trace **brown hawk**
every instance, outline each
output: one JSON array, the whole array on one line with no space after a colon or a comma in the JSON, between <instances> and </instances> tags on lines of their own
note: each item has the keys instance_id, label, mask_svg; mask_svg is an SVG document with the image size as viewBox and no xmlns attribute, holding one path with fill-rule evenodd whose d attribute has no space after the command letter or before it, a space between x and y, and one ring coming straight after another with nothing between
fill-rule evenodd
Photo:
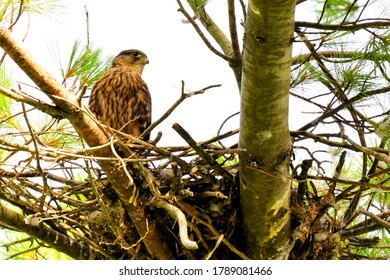
<instances>
[{"instance_id":1,"label":"brown hawk","mask_svg":"<svg viewBox=\"0 0 390 280\"><path fill-rule=\"evenodd\" d=\"M151 97L147 86L141 76L145 65L149 63L147 56L142 51L131 49L133 50L124 50L115 57L112 64L112 68L103 74L96 82L92 90L89 102L89 108L99 121L112 128L138 137L151 124ZM146 135L143 140L149 140L149 135Z\"/></svg>"}]
</instances>

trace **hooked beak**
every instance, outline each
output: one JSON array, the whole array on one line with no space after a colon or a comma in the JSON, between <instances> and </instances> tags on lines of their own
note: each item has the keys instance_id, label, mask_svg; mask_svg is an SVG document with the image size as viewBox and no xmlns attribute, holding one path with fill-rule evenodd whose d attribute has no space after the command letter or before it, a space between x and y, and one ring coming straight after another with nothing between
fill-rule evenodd
<instances>
[{"instance_id":1,"label":"hooked beak","mask_svg":"<svg viewBox=\"0 0 390 280\"><path fill-rule=\"evenodd\" d=\"M149 59L147 57L143 57L139 60L141 61L145 64L149 64Z\"/></svg>"}]
</instances>

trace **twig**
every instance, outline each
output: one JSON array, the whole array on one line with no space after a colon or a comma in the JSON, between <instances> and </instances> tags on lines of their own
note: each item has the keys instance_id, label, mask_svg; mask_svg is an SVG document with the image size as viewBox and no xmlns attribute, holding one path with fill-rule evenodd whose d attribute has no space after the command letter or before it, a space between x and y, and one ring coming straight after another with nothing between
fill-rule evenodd
<instances>
[{"instance_id":1,"label":"twig","mask_svg":"<svg viewBox=\"0 0 390 280\"><path fill-rule=\"evenodd\" d=\"M171 188L169 192L170 193L173 195L175 195L182 187L182 183L181 179L183 175L181 171L178 167L178 165L176 162L172 162L171 164L172 168L172 179Z\"/></svg>"},{"instance_id":2,"label":"twig","mask_svg":"<svg viewBox=\"0 0 390 280\"><path fill-rule=\"evenodd\" d=\"M303 139L310 138L317 142L319 142L325 144L329 146L352 150L353 151L357 152L361 151L358 148L348 144L348 143L329 140L328 139L317 134L305 131L297 130L299 131L290 131L290 135L297 138L297 140L300 140L302 136ZM340 134L339 136L341 138L342 138ZM336 136L331 136L334 137Z\"/></svg>"},{"instance_id":3,"label":"twig","mask_svg":"<svg viewBox=\"0 0 390 280\"><path fill-rule=\"evenodd\" d=\"M87 259L95 257L101 257L103 252L94 254L91 248L87 245L77 239L73 239L66 235L60 233L42 224L36 225L29 225L24 222L24 216L0 204L0 213L1 223L8 226L9 225L16 230L25 232L32 237L37 238L43 240L50 246L58 250L63 252L76 259ZM79 233L76 229L73 234ZM83 236L79 234L79 238Z\"/></svg>"},{"instance_id":4,"label":"twig","mask_svg":"<svg viewBox=\"0 0 390 280\"><path fill-rule=\"evenodd\" d=\"M140 244L147 236L149 233L150 232L148 219L146 219L146 227L147 229L143 237L142 235L137 241L138 242L136 242L130 246L126 247L123 247L123 245L122 245L123 249L128 250L134 251L134 252L136 251L132 248L134 248Z\"/></svg>"},{"instance_id":5,"label":"twig","mask_svg":"<svg viewBox=\"0 0 390 280\"><path fill-rule=\"evenodd\" d=\"M362 186L370 188L385 190L390 190L390 187L385 185L369 183L360 181L356 181L346 180L338 178L323 176L305 175L307 176L302 177L298 175L297 175L293 177L294 180L298 180L299 181L309 179L329 182L343 184L353 186ZM337 197L337 200L339 200L339 197Z\"/></svg>"},{"instance_id":6,"label":"twig","mask_svg":"<svg viewBox=\"0 0 390 280\"><path fill-rule=\"evenodd\" d=\"M76 96L76 100L79 105L81 106L81 103L82 99L84 96L86 92L87 88L86 84L81 90L81 91L78 92Z\"/></svg>"},{"instance_id":7,"label":"twig","mask_svg":"<svg viewBox=\"0 0 390 280\"><path fill-rule=\"evenodd\" d=\"M363 153L363 154L370 155L381 161L385 162L386 164L390 164L390 156L383 153L380 153L375 151L371 149L358 144L352 140L347 136L345 136L345 141L352 145L352 147Z\"/></svg>"},{"instance_id":8,"label":"twig","mask_svg":"<svg viewBox=\"0 0 390 280\"><path fill-rule=\"evenodd\" d=\"M347 153L348 152L344 151L342 152L337 165L335 171L333 178L338 179L340 178L342 173L342 169L344 165L345 161L345 158ZM330 185L328 192L328 194L333 196L336 187L336 183L332 182Z\"/></svg>"},{"instance_id":9,"label":"twig","mask_svg":"<svg viewBox=\"0 0 390 280\"><path fill-rule=\"evenodd\" d=\"M390 90L390 86L389 86L369 91L363 91L360 93L356 94L356 95L345 102L340 104L339 106L334 109L328 110L326 111L320 116L314 120L308 123L299 129L299 131L308 130L312 127L316 126L319 123L325 119L334 115L338 112L357 102L366 98L385 93L388 93Z\"/></svg>"},{"instance_id":10,"label":"twig","mask_svg":"<svg viewBox=\"0 0 390 280\"><path fill-rule=\"evenodd\" d=\"M186 18L191 24L200 37L208 48L215 54L223 59L230 62L231 58L227 55L224 55L227 53L231 53L225 50L224 52L226 53L224 54L218 51L210 42L191 16L190 16L184 8L180 0L176 0L179 6L179 10ZM211 27L209 27L208 31L212 36L212 37L218 41L217 38L222 39L220 38L225 37L224 44L220 42L219 43L219 44L222 49L226 49L226 44L231 47L229 42L222 32L218 27L217 29L214 22L213 25L210 24L210 18L209 20L209 25L207 26L213 26L215 28L214 29L218 30L219 36L213 36L212 32L210 32Z\"/></svg>"},{"instance_id":11,"label":"twig","mask_svg":"<svg viewBox=\"0 0 390 280\"><path fill-rule=\"evenodd\" d=\"M40 110L45 113L49 114L55 118L62 118L62 116L63 112L56 107L38 100L19 91L14 90L10 90L0 86L0 93L14 100L28 104Z\"/></svg>"},{"instance_id":12,"label":"twig","mask_svg":"<svg viewBox=\"0 0 390 280\"><path fill-rule=\"evenodd\" d=\"M326 66L319 55L318 55L317 51L319 47L317 48L308 40L305 34L298 30L295 31L301 39L302 39L306 46L310 51L315 60L316 60L317 64L323 73L326 79L322 80L322 82L336 97L340 103L345 103L349 100L345 92L346 89L343 90L342 86L338 83L337 79L333 76L331 72ZM355 129L358 133L359 138L363 146L365 146L365 139L364 134L360 126L360 122L358 116L362 117L362 119L365 119L361 113L357 109L350 105L346 106L346 107L350 113L353 120L356 125ZM366 155L363 154L363 166L365 169L367 159Z\"/></svg>"},{"instance_id":13,"label":"twig","mask_svg":"<svg viewBox=\"0 0 390 280\"><path fill-rule=\"evenodd\" d=\"M189 164L178 156L175 155L169 151L165 149L157 147L147 142L145 142L138 138L128 134L122 133L118 131L115 130L115 132L133 142L137 143L142 144L145 149L149 149L153 150L161 155L166 157L173 161L177 162L184 170L188 171L192 169L191 165ZM215 181L214 177L206 173L204 173L200 170L196 170L195 174L203 178L207 181L209 182L213 182ZM131 160L129 159L124 159L127 160Z\"/></svg>"},{"instance_id":14,"label":"twig","mask_svg":"<svg viewBox=\"0 0 390 280\"><path fill-rule=\"evenodd\" d=\"M86 27L87 43L87 47L89 47L90 43L90 37L89 22L89 13L86 5L84 5L84 7L86 18Z\"/></svg>"},{"instance_id":15,"label":"twig","mask_svg":"<svg viewBox=\"0 0 390 280\"><path fill-rule=\"evenodd\" d=\"M29 237L22 239L13 241L5 244L3 244L0 246L7 249L8 252L9 248L9 247L19 244L26 242L30 242L30 243L34 241L35 240L31 237Z\"/></svg>"},{"instance_id":16,"label":"twig","mask_svg":"<svg viewBox=\"0 0 390 280\"><path fill-rule=\"evenodd\" d=\"M379 20L362 23L361 19L361 23L351 22L347 22L342 25L338 24L322 24L311 22L296 21L295 26L296 28L303 27L316 29L325 30L349 31L356 31L364 29L375 28L385 28L390 26L390 20Z\"/></svg>"},{"instance_id":17,"label":"twig","mask_svg":"<svg viewBox=\"0 0 390 280\"><path fill-rule=\"evenodd\" d=\"M108 224L108 225L117 238L118 238L123 234L119 228L118 228L109 212L108 207L102 198L102 197L98 190L99 186L97 186L94 179L92 175L92 171L87 160L85 160L86 167L86 171L88 175L88 178L92 187L93 188L91 188L97 199L101 210L102 210L104 217ZM134 255L135 253L131 246L122 238L121 241L122 242L121 246L124 247Z\"/></svg>"},{"instance_id":18,"label":"twig","mask_svg":"<svg viewBox=\"0 0 390 280\"><path fill-rule=\"evenodd\" d=\"M222 240L223 243L233 252L244 260L250 260L250 258L240 251L224 237ZM198 218L198 222L204 225L216 236L220 237L221 235L215 227L213 227L213 225L203 220Z\"/></svg>"},{"instance_id":19,"label":"twig","mask_svg":"<svg viewBox=\"0 0 390 280\"><path fill-rule=\"evenodd\" d=\"M243 21L244 25L243 23L244 27L245 25L247 15L246 4L245 6L244 0L239 0L241 7L244 20Z\"/></svg>"},{"instance_id":20,"label":"twig","mask_svg":"<svg viewBox=\"0 0 390 280\"><path fill-rule=\"evenodd\" d=\"M205 260L209 260L211 256L212 256L216 249L217 249L224 238L224 234L221 234L218 239L214 247L204 258Z\"/></svg>"},{"instance_id":21,"label":"twig","mask_svg":"<svg viewBox=\"0 0 390 280\"><path fill-rule=\"evenodd\" d=\"M7 260L12 259L18 256L29 253L29 252L36 251L43 246L40 245L38 245L34 247L30 247L27 249L23 250L19 252L17 252L9 256L4 260Z\"/></svg>"},{"instance_id":22,"label":"twig","mask_svg":"<svg viewBox=\"0 0 390 280\"><path fill-rule=\"evenodd\" d=\"M221 125L218 130L217 135L219 138L222 129L223 127L229 119L241 113L239 112L237 112L233 114L229 116L229 117L225 119ZM219 139L218 142L223 148L226 148Z\"/></svg>"},{"instance_id":23,"label":"twig","mask_svg":"<svg viewBox=\"0 0 390 280\"><path fill-rule=\"evenodd\" d=\"M231 60L229 66L233 69L236 79L239 88L241 88L242 64L242 58L237 31L236 19L235 12L235 6L234 1L236 0L228 0L229 25L231 40L231 44L233 52L233 56Z\"/></svg>"},{"instance_id":24,"label":"twig","mask_svg":"<svg viewBox=\"0 0 390 280\"><path fill-rule=\"evenodd\" d=\"M139 191L134 182L132 177L127 169L126 162L120 157L115 148L113 139L112 137L110 141L111 145L111 150L113 154L120 162L122 167L125 174L128 178L128 184L126 187L126 189L130 187L132 188L132 194L130 197L128 201L128 203L132 204L135 206L137 206L137 200L139 193Z\"/></svg>"},{"instance_id":25,"label":"twig","mask_svg":"<svg viewBox=\"0 0 390 280\"><path fill-rule=\"evenodd\" d=\"M228 197L226 195L219 191L203 191L205 192L200 192L193 195L196 197L213 197L221 199L228 199Z\"/></svg>"},{"instance_id":26,"label":"twig","mask_svg":"<svg viewBox=\"0 0 390 280\"><path fill-rule=\"evenodd\" d=\"M211 138L208 140L199 143L202 145L210 144L223 139L227 138L236 134L238 134L239 130L237 129L235 130L229 131L223 134L215 136L216 137ZM221 145L222 147L224 146L222 145Z\"/></svg>"},{"instance_id":27,"label":"twig","mask_svg":"<svg viewBox=\"0 0 390 280\"><path fill-rule=\"evenodd\" d=\"M93 251L94 249L95 253L90 253L91 257L94 254L98 253L106 257L111 260L115 260L115 257L105 250L98 244L92 240L71 227L71 226L66 223L60 223L61 225L75 237L75 239L79 240L86 244L85 246L88 246L89 250Z\"/></svg>"},{"instance_id":28,"label":"twig","mask_svg":"<svg viewBox=\"0 0 390 280\"><path fill-rule=\"evenodd\" d=\"M44 210L46 196L50 190L47 182L47 178L44 171L43 170L40 163L40 155L37 142L38 142L36 136L35 132L31 125L27 116L26 108L24 103L22 103L22 107L24 115L24 118L26 122L28 129L30 133L33 144L35 151L35 158L37 169L41 176L43 183L44 188L40 200L40 204L39 208L41 212Z\"/></svg>"},{"instance_id":29,"label":"twig","mask_svg":"<svg viewBox=\"0 0 390 280\"><path fill-rule=\"evenodd\" d=\"M184 92L184 81L180 82L182 83L181 94L178 100L162 115L159 119L154 122L141 134L141 138L146 135L150 134L151 131L168 117L184 100L195 95L202 94L207 90L221 86L221 84L211 85L196 91L191 92L187 93Z\"/></svg>"},{"instance_id":30,"label":"twig","mask_svg":"<svg viewBox=\"0 0 390 280\"><path fill-rule=\"evenodd\" d=\"M233 176L219 165L195 140L190 136L188 132L183 129L179 124L175 123L172 127L203 159L213 168L215 169L216 173L223 177L230 182L233 181Z\"/></svg>"},{"instance_id":31,"label":"twig","mask_svg":"<svg viewBox=\"0 0 390 280\"><path fill-rule=\"evenodd\" d=\"M374 219L368 219L360 222L352 226L347 229L343 229L342 233L341 234L342 239L348 238L350 237L359 235L371 232L376 230L381 229L381 225L377 223L376 223ZM390 210L388 210L376 215L376 216L383 220L388 218L390 214Z\"/></svg>"},{"instance_id":32,"label":"twig","mask_svg":"<svg viewBox=\"0 0 390 280\"><path fill-rule=\"evenodd\" d=\"M359 207L359 212L360 212L365 215L371 218L379 224L389 229L390 229L390 223L382 219L376 215L370 212L365 210L363 207Z\"/></svg>"},{"instance_id":33,"label":"twig","mask_svg":"<svg viewBox=\"0 0 390 280\"><path fill-rule=\"evenodd\" d=\"M24 2L25 1L21 0L20 3L16 18L14 21L13 19L9 27L7 28L10 30L14 29L13 28L19 20L22 14L23 14L23 10ZM13 15L13 12L12 13Z\"/></svg>"},{"instance_id":34,"label":"twig","mask_svg":"<svg viewBox=\"0 0 390 280\"><path fill-rule=\"evenodd\" d=\"M326 50L324 51L317 51L317 54L323 59L327 61L336 63L339 62L350 62L358 60L362 60L381 61L386 61L390 60L390 55L386 53L380 54L373 52L346 51L346 50L339 51L333 50ZM292 61L292 65L301 64L313 59L314 59L311 53L304 53L293 57Z\"/></svg>"}]
</instances>

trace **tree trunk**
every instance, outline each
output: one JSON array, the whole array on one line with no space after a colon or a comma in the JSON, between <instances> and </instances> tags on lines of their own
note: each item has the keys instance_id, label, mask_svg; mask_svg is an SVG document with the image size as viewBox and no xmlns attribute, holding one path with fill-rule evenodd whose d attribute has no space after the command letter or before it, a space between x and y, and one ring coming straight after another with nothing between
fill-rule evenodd
<instances>
[{"instance_id":1,"label":"tree trunk","mask_svg":"<svg viewBox=\"0 0 390 280\"><path fill-rule=\"evenodd\" d=\"M294 21L295 0L270 1L266 0L250 0L248 4L248 12L245 27L243 51L243 70L241 94L240 148L245 150L240 154L240 199L242 214L242 226L245 243L246 254L252 259L287 259L290 230L290 177L288 168L290 163L291 143L288 125L288 104Z\"/></svg>"}]
</instances>

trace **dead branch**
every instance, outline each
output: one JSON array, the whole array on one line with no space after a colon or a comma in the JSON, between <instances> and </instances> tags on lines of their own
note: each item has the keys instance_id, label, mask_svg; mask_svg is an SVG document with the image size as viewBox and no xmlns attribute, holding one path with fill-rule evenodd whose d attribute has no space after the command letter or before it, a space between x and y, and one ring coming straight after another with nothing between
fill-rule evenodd
<instances>
[{"instance_id":1,"label":"dead branch","mask_svg":"<svg viewBox=\"0 0 390 280\"><path fill-rule=\"evenodd\" d=\"M154 122L142 133L141 138L146 135L150 134L153 129L161 123L168 117L169 117L176 108L186 99L191 97L195 95L203 94L206 91L213 88L219 87L222 85L218 84L216 85L211 85L196 91L194 91L187 93L184 92L184 88L185 84L183 80L181 83L182 83L181 94L178 100L162 115L159 119Z\"/></svg>"},{"instance_id":2,"label":"dead branch","mask_svg":"<svg viewBox=\"0 0 390 280\"><path fill-rule=\"evenodd\" d=\"M360 20L360 23L352 22L346 22L343 24L323 24L310 22L296 21L295 24L296 28L302 27L306 28L310 28L322 30L343 31L355 31L372 28L388 28L390 25L390 20L376 20L369 19L365 20ZM364 21L369 21L367 22L362 22Z\"/></svg>"},{"instance_id":3,"label":"dead branch","mask_svg":"<svg viewBox=\"0 0 390 280\"><path fill-rule=\"evenodd\" d=\"M172 127L203 159L213 168L214 168L218 175L219 175L225 178L228 182L232 182L233 180L233 176L220 166L207 152L202 149L200 145L189 135L189 133L184 130L179 124L175 123Z\"/></svg>"},{"instance_id":4,"label":"dead branch","mask_svg":"<svg viewBox=\"0 0 390 280\"><path fill-rule=\"evenodd\" d=\"M362 207L360 205L359 210L359 212L373 219L375 222L384 227L390 229L390 223L382 219L376 215L366 210Z\"/></svg>"},{"instance_id":5,"label":"dead branch","mask_svg":"<svg viewBox=\"0 0 390 280\"><path fill-rule=\"evenodd\" d=\"M224 51L224 53L219 52L210 42L200 28L193 19L184 8L180 0L176 0L179 6L179 11L184 15L188 22L190 22L193 27L205 44L212 52L223 59L227 61L231 60L230 56L232 52L230 43L223 33L215 24L203 9L201 10L194 8L197 12L196 14L200 12L202 13L202 18L201 22L208 28L208 32L212 35L214 39L216 39L220 46Z\"/></svg>"},{"instance_id":6,"label":"dead branch","mask_svg":"<svg viewBox=\"0 0 390 280\"><path fill-rule=\"evenodd\" d=\"M196 242L191 240L188 238L187 225L187 221L185 216L183 212L178 208L162 200L156 200L153 204L157 207L165 209L171 217L175 219L178 223L179 227L179 234L180 240L183 246L188 249L192 249L193 250L198 249L198 246Z\"/></svg>"},{"instance_id":7,"label":"dead branch","mask_svg":"<svg viewBox=\"0 0 390 280\"><path fill-rule=\"evenodd\" d=\"M235 75L236 79L239 89L241 88L242 62L242 57L240 48L239 44L239 40L237 30L237 28L235 10L235 5L234 0L228 0L229 27L231 40L232 52L232 58L230 63L229 63Z\"/></svg>"},{"instance_id":8,"label":"dead branch","mask_svg":"<svg viewBox=\"0 0 390 280\"><path fill-rule=\"evenodd\" d=\"M0 87L0 93L14 100L28 104L40 110L45 113L49 114L55 118L60 118L64 117L62 116L63 112L56 107L49 104L47 104L39 100L37 100L33 98L15 90L9 90L1 86Z\"/></svg>"}]
</instances>

